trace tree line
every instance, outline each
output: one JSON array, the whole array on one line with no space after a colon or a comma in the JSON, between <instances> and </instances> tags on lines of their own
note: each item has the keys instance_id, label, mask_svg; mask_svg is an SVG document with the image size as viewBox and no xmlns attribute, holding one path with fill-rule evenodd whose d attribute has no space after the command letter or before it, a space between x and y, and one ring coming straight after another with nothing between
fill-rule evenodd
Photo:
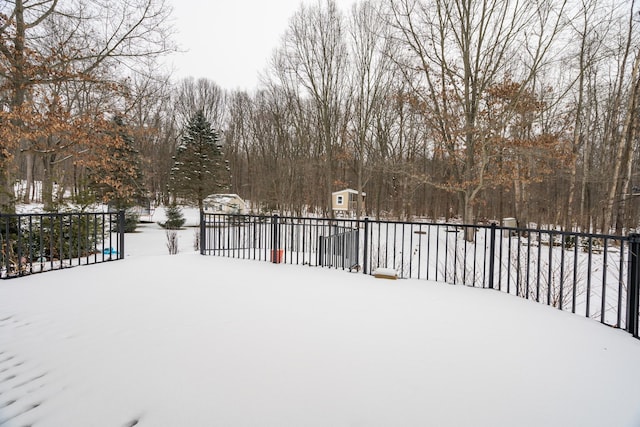
<instances>
[{"instance_id":1,"label":"tree line","mask_svg":"<svg viewBox=\"0 0 640 427\"><path fill-rule=\"evenodd\" d=\"M176 155L193 136L194 119L206 130L210 125L224 160L214 166L227 171L199 190L199 195L229 190L251 201L258 210L331 215L330 192L349 187L367 193L366 210L357 214L391 218L458 218L467 223L515 216L521 224L544 225L621 233L640 225L639 131L640 59L640 17L635 0L409 0L361 1L342 11L330 0L301 5L289 21L257 87L251 92L225 90L215 83L215 76L177 81L159 71L158 60L174 49L166 19L171 10L160 0L130 0L114 6L88 0L73 2L14 0L0 10L0 100L1 106L0 209L13 209L15 180L28 183L20 194L27 203L33 194L30 182L43 181L45 205L53 207L65 191L78 199L130 202L141 195L166 204L178 197L198 203L202 198L176 186ZM122 21L99 26L99 18L121 16Z\"/></svg>"}]
</instances>

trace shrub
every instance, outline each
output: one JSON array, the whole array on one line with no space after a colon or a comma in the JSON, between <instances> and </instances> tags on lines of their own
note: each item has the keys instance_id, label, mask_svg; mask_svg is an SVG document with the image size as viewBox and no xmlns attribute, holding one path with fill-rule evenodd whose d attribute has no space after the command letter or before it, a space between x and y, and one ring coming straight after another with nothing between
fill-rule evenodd
<instances>
[{"instance_id":1,"label":"shrub","mask_svg":"<svg viewBox=\"0 0 640 427\"><path fill-rule=\"evenodd\" d=\"M167 220L163 223L159 223L160 226L166 229L180 229L184 225L186 221L180 207L174 204L173 204L165 208L166 216Z\"/></svg>"},{"instance_id":2,"label":"shrub","mask_svg":"<svg viewBox=\"0 0 640 427\"><path fill-rule=\"evenodd\" d=\"M169 254L174 255L178 253L178 236L176 231L170 230L169 229L166 231L167 243L167 247L169 251Z\"/></svg>"},{"instance_id":3,"label":"shrub","mask_svg":"<svg viewBox=\"0 0 640 427\"><path fill-rule=\"evenodd\" d=\"M125 213L124 230L125 233L131 233L135 232L136 229L139 221L139 216L136 212L129 210L128 209Z\"/></svg>"}]
</instances>

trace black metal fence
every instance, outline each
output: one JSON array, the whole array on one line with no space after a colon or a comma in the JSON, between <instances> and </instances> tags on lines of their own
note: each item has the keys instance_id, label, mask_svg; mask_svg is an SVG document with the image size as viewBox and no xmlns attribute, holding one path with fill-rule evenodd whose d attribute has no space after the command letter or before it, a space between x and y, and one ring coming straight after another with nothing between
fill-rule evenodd
<instances>
[{"instance_id":1,"label":"black metal fence","mask_svg":"<svg viewBox=\"0 0 640 427\"><path fill-rule=\"evenodd\" d=\"M120 212L82 213L4 214L0 214L0 278L5 279L81 265L93 264L124 258L124 211Z\"/></svg>"},{"instance_id":2,"label":"black metal fence","mask_svg":"<svg viewBox=\"0 0 640 427\"><path fill-rule=\"evenodd\" d=\"M394 269L400 278L415 278L494 289L594 319L613 327L625 329L638 338L640 267L640 235L618 236L508 227L420 222L408 222L242 215L203 214L201 218L201 253L282 263L322 266L372 274L377 268Z\"/></svg>"}]
</instances>

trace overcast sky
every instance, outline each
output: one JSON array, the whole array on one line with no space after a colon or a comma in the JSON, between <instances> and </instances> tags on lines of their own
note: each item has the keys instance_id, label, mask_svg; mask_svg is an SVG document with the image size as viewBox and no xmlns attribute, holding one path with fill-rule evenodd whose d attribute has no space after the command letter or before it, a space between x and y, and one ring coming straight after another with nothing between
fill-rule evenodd
<instances>
[{"instance_id":1,"label":"overcast sky","mask_svg":"<svg viewBox=\"0 0 640 427\"><path fill-rule=\"evenodd\" d=\"M175 77L179 78L188 76L209 78L225 89L240 89L251 90L258 86L258 73L264 71L272 52L278 45L291 17L300 7L301 0L270 0L209 1L193 0L170 0L174 9L175 27L178 32L176 38L182 49L188 52L173 55L171 61L175 70ZM335 0L338 6L345 14L356 0ZM316 0L305 0L304 4L316 4Z\"/></svg>"}]
</instances>

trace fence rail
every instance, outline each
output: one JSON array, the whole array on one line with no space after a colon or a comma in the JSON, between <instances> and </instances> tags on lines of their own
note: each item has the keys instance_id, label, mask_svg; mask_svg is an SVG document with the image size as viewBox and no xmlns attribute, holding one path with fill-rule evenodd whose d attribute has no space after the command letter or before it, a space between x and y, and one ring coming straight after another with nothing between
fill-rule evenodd
<instances>
[{"instance_id":1,"label":"fence rail","mask_svg":"<svg viewBox=\"0 0 640 427\"><path fill-rule=\"evenodd\" d=\"M121 259L124 257L124 211L118 212L80 213L4 214L0 214L0 278L6 279L81 265L92 264Z\"/></svg>"},{"instance_id":2,"label":"fence rail","mask_svg":"<svg viewBox=\"0 0 640 427\"><path fill-rule=\"evenodd\" d=\"M466 225L441 223L359 220L245 215L207 214L201 213L201 254L214 255L282 263L322 266L371 274L378 268L394 269L399 277L439 281L497 290L597 320L604 324L624 329L638 338L640 293L640 235L618 236L484 225Z\"/></svg>"}]
</instances>

